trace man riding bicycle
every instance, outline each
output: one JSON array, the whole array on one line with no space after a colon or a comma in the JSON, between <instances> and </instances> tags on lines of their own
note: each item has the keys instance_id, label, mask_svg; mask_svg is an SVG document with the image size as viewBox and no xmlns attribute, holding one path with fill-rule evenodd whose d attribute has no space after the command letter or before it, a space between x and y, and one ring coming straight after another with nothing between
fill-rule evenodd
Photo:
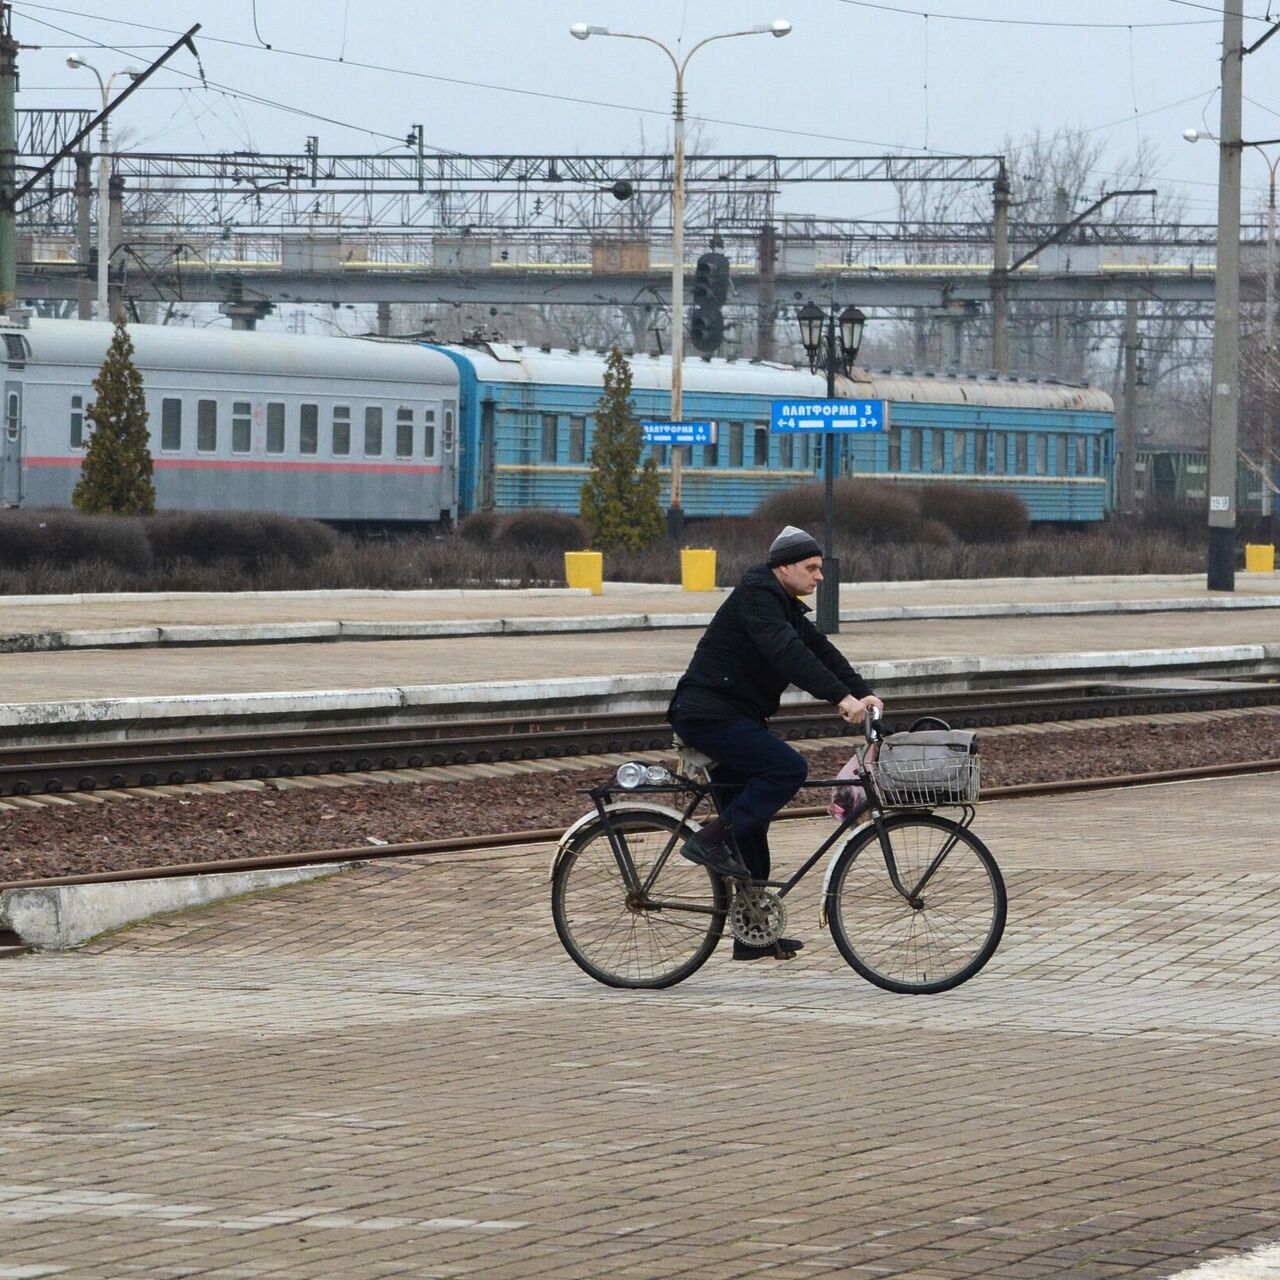
<instances>
[{"instance_id":1,"label":"man riding bicycle","mask_svg":"<svg viewBox=\"0 0 1280 1280\"><path fill-rule=\"evenodd\" d=\"M812 536L795 526L787 526L770 546L766 562L750 568L713 617L673 695L666 715L681 741L716 760L710 774L720 800L720 813L684 844L682 855L722 876L767 880L770 872L769 821L798 791L807 777L806 759L767 728L766 721L778 708L782 692L792 683L836 707L845 722L860 723L867 708L884 706L863 678L807 618L810 609L799 599L812 593L822 578L822 549ZM735 940L734 959L788 958L804 945L795 939L781 939L776 947L752 947Z\"/></svg>"}]
</instances>

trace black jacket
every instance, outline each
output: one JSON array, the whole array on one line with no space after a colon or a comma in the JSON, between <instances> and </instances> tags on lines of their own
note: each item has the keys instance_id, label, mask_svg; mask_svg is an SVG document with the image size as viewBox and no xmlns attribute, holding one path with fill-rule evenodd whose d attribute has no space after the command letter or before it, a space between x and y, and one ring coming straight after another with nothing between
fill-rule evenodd
<instances>
[{"instance_id":1,"label":"black jacket","mask_svg":"<svg viewBox=\"0 0 1280 1280\"><path fill-rule=\"evenodd\" d=\"M837 704L848 694L861 698L873 692L863 679L807 618L808 607L784 590L770 569L762 564L751 568L717 611L697 647L686 673L679 681L668 710L668 719L704 719L721 720L743 717L763 721L776 712L783 691L793 683L823 701Z\"/></svg>"}]
</instances>

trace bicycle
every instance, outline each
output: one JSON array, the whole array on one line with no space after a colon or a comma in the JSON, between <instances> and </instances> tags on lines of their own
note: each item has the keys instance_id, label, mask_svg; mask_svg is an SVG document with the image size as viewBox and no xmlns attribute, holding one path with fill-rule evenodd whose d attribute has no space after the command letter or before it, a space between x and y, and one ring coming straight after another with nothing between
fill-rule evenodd
<instances>
[{"instance_id":1,"label":"bicycle","mask_svg":"<svg viewBox=\"0 0 1280 1280\"><path fill-rule=\"evenodd\" d=\"M885 737L870 714L864 723L865 746L856 752L856 780L867 796L787 881L730 881L680 856L679 847L699 826L692 816L706 800L718 808L708 770L714 762L677 744L681 764L676 776L663 767L634 761L620 767L615 780L589 791L594 808L571 826L560 840L551 868L553 920L562 945L578 966L605 986L665 989L693 975L713 953L728 923L735 937L755 946L775 944L786 926L785 898L829 850L819 923L828 927L841 955L860 976L884 990L927 995L952 989L976 975L996 952L1006 921L1007 893L999 867L983 842L971 830L979 784L976 753L939 782L936 772L888 776L871 748ZM688 796L681 808L647 798L662 795ZM839 779L805 783L807 788L849 785ZM959 821L936 813L944 805L961 809Z\"/></svg>"}]
</instances>

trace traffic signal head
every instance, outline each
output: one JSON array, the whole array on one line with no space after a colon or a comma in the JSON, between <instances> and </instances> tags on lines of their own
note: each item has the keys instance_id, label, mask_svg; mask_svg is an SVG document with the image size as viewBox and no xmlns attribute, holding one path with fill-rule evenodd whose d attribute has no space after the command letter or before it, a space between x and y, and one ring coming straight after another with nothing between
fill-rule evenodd
<instances>
[{"instance_id":1,"label":"traffic signal head","mask_svg":"<svg viewBox=\"0 0 1280 1280\"><path fill-rule=\"evenodd\" d=\"M689 328L690 340L696 349L705 354L713 354L722 343L724 335L724 321L723 316L717 307L698 307L691 314Z\"/></svg>"},{"instance_id":2,"label":"traffic signal head","mask_svg":"<svg viewBox=\"0 0 1280 1280\"><path fill-rule=\"evenodd\" d=\"M712 304L719 306L725 302L728 294L730 274L730 263L725 255L715 252L702 254L697 260L694 277L693 300L695 305L702 306Z\"/></svg>"}]
</instances>

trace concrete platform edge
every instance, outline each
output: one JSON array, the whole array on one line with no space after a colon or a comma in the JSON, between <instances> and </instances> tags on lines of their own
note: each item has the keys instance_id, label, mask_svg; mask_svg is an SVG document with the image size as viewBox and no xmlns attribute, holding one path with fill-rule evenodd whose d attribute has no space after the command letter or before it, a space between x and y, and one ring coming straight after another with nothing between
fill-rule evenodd
<instances>
[{"instance_id":1,"label":"concrete platform edge","mask_svg":"<svg viewBox=\"0 0 1280 1280\"><path fill-rule=\"evenodd\" d=\"M67 950L102 934L156 916L336 874L365 864L355 861L342 863L89 884L38 887L0 891L0 926L11 930L26 944L42 950Z\"/></svg>"}]
</instances>

